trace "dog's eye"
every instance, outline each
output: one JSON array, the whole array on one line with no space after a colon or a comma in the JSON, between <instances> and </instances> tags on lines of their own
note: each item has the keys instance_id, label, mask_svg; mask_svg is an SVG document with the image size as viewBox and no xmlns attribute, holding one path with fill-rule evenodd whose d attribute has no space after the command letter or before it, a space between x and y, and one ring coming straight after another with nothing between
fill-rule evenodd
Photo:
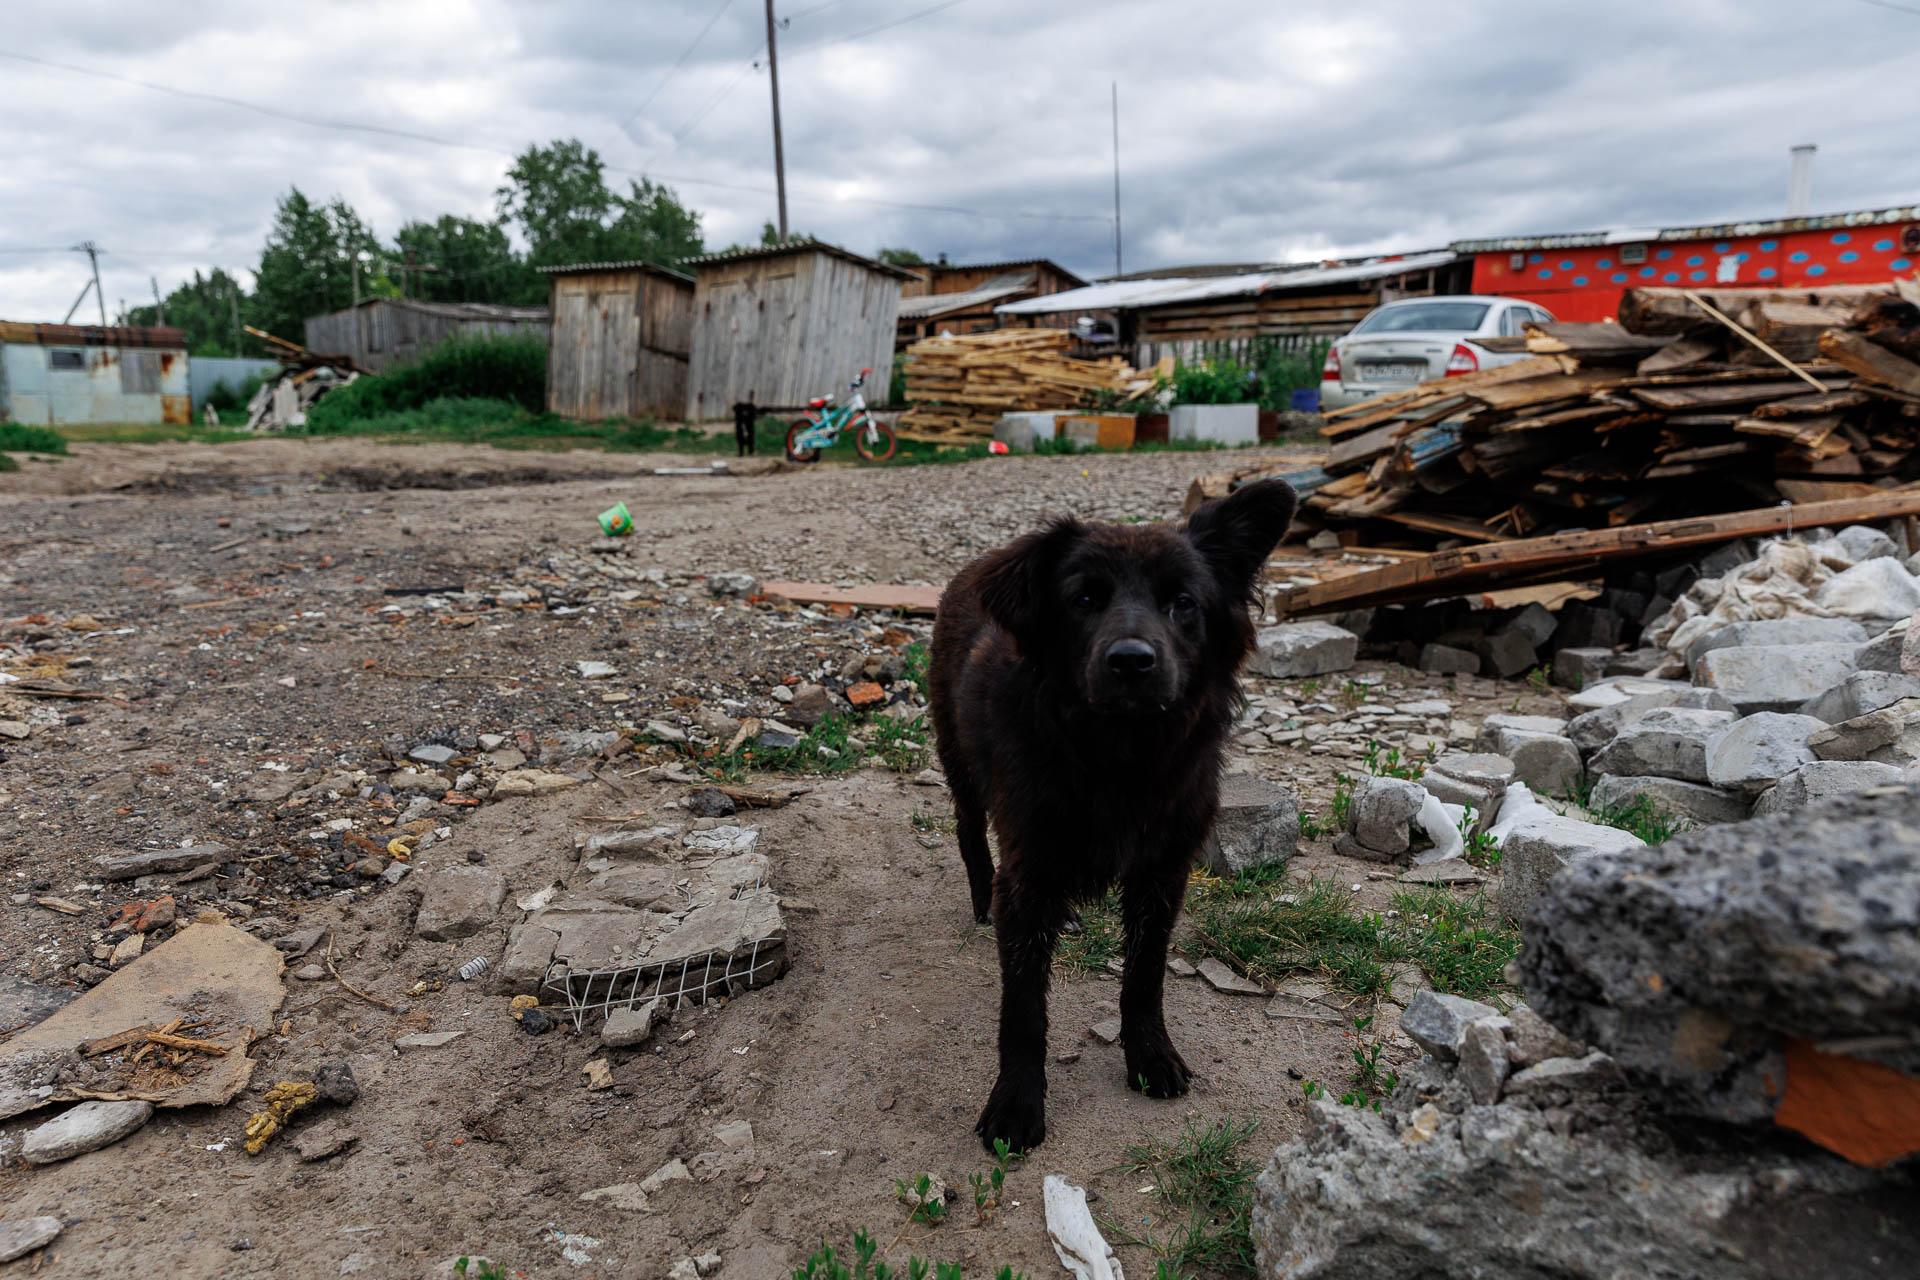
<instances>
[{"instance_id":1,"label":"dog's eye","mask_svg":"<svg viewBox=\"0 0 1920 1280\"><path fill-rule=\"evenodd\" d=\"M1095 608L1098 602L1094 593L1090 591L1083 591L1076 596L1074 602L1076 607L1083 610L1091 610Z\"/></svg>"},{"instance_id":2,"label":"dog's eye","mask_svg":"<svg viewBox=\"0 0 1920 1280\"><path fill-rule=\"evenodd\" d=\"M1197 602L1193 596L1184 592L1175 595L1170 604L1170 611L1174 614L1181 614L1190 613L1198 607Z\"/></svg>"}]
</instances>

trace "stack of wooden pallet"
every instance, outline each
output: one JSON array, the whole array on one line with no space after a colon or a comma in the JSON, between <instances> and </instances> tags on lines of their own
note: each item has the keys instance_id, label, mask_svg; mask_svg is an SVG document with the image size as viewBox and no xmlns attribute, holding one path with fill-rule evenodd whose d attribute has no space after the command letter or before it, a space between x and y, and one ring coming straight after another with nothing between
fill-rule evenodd
<instances>
[{"instance_id":1,"label":"stack of wooden pallet","mask_svg":"<svg viewBox=\"0 0 1920 1280\"><path fill-rule=\"evenodd\" d=\"M1528 354L1516 363L1429 383L1328 414L1330 452L1323 468L1301 478L1307 516L1328 527L1374 522L1365 543L1384 546L1493 541L1572 529L1611 527L1761 506L1869 496L1920 482L1920 284L1827 290L1629 290L1617 324L1550 324L1505 341Z\"/></svg>"},{"instance_id":2,"label":"stack of wooden pallet","mask_svg":"<svg viewBox=\"0 0 1920 1280\"><path fill-rule=\"evenodd\" d=\"M897 425L906 438L947 442L971 442L991 437L995 422L1009 411L1070 410L1088 405L1101 392L1131 394L1146 390L1150 382L1117 357L1096 361L1070 358L1066 353L1072 339L1066 331L1054 329L1021 329L962 336L943 336L920 341L907 349L905 367L907 398L913 406Z\"/></svg>"}]
</instances>

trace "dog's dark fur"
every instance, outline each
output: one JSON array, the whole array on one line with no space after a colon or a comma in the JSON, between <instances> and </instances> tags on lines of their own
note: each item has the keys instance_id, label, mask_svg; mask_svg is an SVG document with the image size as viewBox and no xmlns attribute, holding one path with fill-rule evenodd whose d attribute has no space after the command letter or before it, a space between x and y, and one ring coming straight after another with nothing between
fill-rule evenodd
<instances>
[{"instance_id":1,"label":"dog's dark fur","mask_svg":"<svg viewBox=\"0 0 1920 1280\"><path fill-rule=\"evenodd\" d=\"M932 645L930 693L938 750L952 793L975 917L995 924L1002 977L998 1078L976 1128L986 1146L1002 1138L1015 1150L1030 1149L1044 1139L1046 998L1053 947L1074 906L1120 884L1127 941L1121 1007L1127 1083L1157 1098L1184 1095L1192 1077L1163 1024L1162 991L1168 943L1193 860L1215 821L1224 745L1241 699L1235 672L1255 639L1249 611L1261 566L1292 518L1296 495L1283 481L1261 481L1195 511L1186 527L1089 525L1063 519L965 567L942 595ZM996 872L987 843L988 821L998 837L1001 861Z\"/></svg>"}]
</instances>

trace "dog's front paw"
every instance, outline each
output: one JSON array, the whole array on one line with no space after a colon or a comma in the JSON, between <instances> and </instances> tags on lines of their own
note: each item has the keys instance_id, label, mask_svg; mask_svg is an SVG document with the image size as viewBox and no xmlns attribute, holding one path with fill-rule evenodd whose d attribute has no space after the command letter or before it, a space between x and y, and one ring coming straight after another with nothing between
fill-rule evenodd
<instances>
[{"instance_id":1,"label":"dog's front paw","mask_svg":"<svg viewBox=\"0 0 1920 1280\"><path fill-rule=\"evenodd\" d=\"M1009 1149L1016 1152L1028 1151L1041 1144L1045 1137L1045 1077L1034 1075L1010 1075L1003 1073L998 1079L976 1125L976 1132L989 1152L994 1150L996 1141L1005 1141Z\"/></svg>"},{"instance_id":2,"label":"dog's front paw","mask_svg":"<svg viewBox=\"0 0 1920 1280\"><path fill-rule=\"evenodd\" d=\"M1187 1095L1193 1074L1170 1041L1162 1035L1140 1045L1129 1045L1126 1050L1126 1067L1129 1087L1155 1098L1171 1098Z\"/></svg>"}]
</instances>

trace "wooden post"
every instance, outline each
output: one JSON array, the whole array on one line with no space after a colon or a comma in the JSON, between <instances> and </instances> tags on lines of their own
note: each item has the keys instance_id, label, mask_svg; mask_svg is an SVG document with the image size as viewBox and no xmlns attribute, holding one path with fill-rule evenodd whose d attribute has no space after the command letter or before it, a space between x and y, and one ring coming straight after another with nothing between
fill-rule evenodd
<instances>
[{"instance_id":1,"label":"wooden post","mask_svg":"<svg viewBox=\"0 0 1920 1280\"><path fill-rule=\"evenodd\" d=\"M765 0L768 57L772 103L772 120L778 208L778 230L780 241L785 242L789 235L778 78L776 40L776 22L772 0Z\"/></svg>"}]
</instances>

